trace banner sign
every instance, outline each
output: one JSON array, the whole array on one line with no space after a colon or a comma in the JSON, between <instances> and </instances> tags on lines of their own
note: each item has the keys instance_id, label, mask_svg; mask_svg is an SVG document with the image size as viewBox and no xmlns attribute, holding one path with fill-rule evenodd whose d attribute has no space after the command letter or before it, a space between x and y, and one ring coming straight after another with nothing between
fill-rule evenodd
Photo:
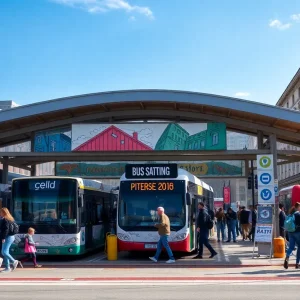
<instances>
[{"instance_id":1,"label":"banner sign","mask_svg":"<svg viewBox=\"0 0 300 300\"><path fill-rule=\"evenodd\" d=\"M74 176L90 178L113 178L120 177L125 171L125 165L132 162L56 162L56 176ZM176 162L177 167L185 170L198 177L238 177L245 176L245 167L244 161L208 162L200 162ZM167 163L176 163L172 161ZM140 162L144 164L148 162Z\"/></svg>"},{"instance_id":2,"label":"banner sign","mask_svg":"<svg viewBox=\"0 0 300 300\"><path fill-rule=\"evenodd\" d=\"M223 190L223 194L224 204L230 204L231 202L231 190L229 185L228 187L224 187Z\"/></svg>"},{"instance_id":3,"label":"banner sign","mask_svg":"<svg viewBox=\"0 0 300 300\"><path fill-rule=\"evenodd\" d=\"M269 225L273 223L273 210L272 206L258 206L258 223L261 224L269 224Z\"/></svg>"},{"instance_id":4,"label":"banner sign","mask_svg":"<svg viewBox=\"0 0 300 300\"><path fill-rule=\"evenodd\" d=\"M272 243L273 226L271 225L258 224L256 225L255 242L259 242Z\"/></svg>"},{"instance_id":5,"label":"banner sign","mask_svg":"<svg viewBox=\"0 0 300 300\"><path fill-rule=\"evenodd\" d=\"M275 204L275 198L274 179L273 156L274 155L257 155L257 168L258 190L258 204Z\"/></svg>"},{"instance_id":6,"label":"banner sign","mask_svg":"<svg viewBox=\"0 0 300 300\"><path fill-rule=\"evenodd\" d=\"M177 178L178 176L178 169L176 164L127 164L125 167L125 177L128 179L132 179L153 178Z\"/></svg>"}]
</instances>

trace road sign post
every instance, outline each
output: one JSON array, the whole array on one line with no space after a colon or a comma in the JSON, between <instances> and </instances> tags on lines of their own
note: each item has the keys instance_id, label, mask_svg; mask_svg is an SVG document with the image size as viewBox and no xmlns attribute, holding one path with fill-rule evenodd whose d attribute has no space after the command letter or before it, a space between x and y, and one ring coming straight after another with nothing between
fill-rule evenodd
<instances>
[{"instance_id":1,"label":"road sign post","mask_svg":"<svg viewBox=\"0 0 300 300\"><path fill-rule=\"evenodd\" d=\"M258 203L260 207L258 209L258 221L257 225L258 235L254 243L254 248L256 243L258 247L258 253L259 255L264 247L266 249L265 253L269 253L270 257L272 253L272 243L273 233L276 229L273 225L273 206L275 206L275 202L276 192L277 191L274 179L274 164L273 155L257 155L257 166L258 188ZM254 255L254 249L253 250Z\"/></svg>"}]
</instances>

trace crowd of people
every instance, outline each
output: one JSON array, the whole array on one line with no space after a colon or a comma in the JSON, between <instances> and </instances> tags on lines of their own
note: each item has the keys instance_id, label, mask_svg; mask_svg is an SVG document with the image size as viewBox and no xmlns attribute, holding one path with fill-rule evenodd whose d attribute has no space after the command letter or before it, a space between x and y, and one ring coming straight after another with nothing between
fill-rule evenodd
<instances>
[{"instance_id":1,"label":"crowd of people","mask_svg":"<svg viewBox=\"0 0 300 300\"><path fill-rule=\"evenodd\" d=\"M226 213L223 208L219 208L216 212L215 216L216 222L217 232L217 236L218 242L231 242L232 239L235 244L237 241L237 237L241 234L243 241L247 240L254 241L255 234L255 230L257 219L257 207L251 208L247 210L245 206L241 206L236 213L233 208L229 207Z\"/></svg>"}]
</instances>

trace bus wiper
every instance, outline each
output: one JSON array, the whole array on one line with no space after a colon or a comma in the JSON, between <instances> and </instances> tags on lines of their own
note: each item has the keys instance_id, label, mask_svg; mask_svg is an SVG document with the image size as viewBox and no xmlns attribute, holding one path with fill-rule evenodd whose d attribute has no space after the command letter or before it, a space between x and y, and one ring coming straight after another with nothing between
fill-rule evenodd
<instances>
[{"instance_id":1,"label":"bus wiper","mask_svg":"<svg viewBox=\"0 0 300 300\"><path fill-rule=\"evenodd\" d=\"M62 225L58 223L57 226L58 224L59 228L61 228L63 231L63 233L67 233L67 232Z\"/></svg>"}]
</instances>

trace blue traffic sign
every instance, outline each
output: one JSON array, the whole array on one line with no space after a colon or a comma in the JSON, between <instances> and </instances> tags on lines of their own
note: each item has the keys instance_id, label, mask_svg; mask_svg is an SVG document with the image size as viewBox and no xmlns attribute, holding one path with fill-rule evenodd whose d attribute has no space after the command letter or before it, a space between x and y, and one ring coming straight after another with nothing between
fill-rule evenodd
<instances>
[{"instance_id":1,"label":"blue traffic sign","mask_svg":"<svg viewBox=\"0 0 300 300\"><path fill-rule=\"evenodd\" d=\"M261 183L266 185L270 183L272 179L271 175L268 173L263 173L260 175L260 179Z\"/></svg>"},{"instance_id":2,"label":"blue traffic sign","mask_svg":"<svg viewBox=\"0 0 300 300\"><path fill-rule=\"evenodd\" d=\"M270 200L272 196L272 192L268 189L264 189L262 190L260 195L262 200L266 201Z\"/></svg>"}]
</instances>

